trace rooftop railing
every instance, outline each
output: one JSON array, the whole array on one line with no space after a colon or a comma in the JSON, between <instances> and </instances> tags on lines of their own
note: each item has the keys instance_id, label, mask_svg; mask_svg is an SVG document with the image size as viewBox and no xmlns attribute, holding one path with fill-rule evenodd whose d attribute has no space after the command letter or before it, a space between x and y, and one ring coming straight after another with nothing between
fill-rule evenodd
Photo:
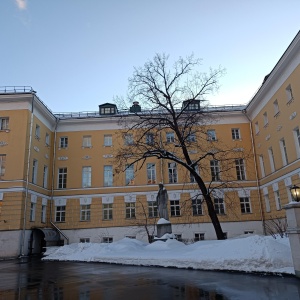
<instances>
[{"instance_id":1,"label":"rooftop railing","mask_svg":"<svg viewBox=\"0 0 300 300\"><path fill-rule=\"evenodd\" d=\"M0 93L30 93L35 92L31 86L0 86Z\"/></svg>"}]
</instances>

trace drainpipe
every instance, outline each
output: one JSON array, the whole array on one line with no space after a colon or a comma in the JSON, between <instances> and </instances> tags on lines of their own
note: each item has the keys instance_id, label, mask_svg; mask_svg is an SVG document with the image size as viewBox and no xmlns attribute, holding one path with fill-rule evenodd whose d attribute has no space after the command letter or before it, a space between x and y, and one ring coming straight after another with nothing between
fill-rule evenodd
<instances>
[{"instance_id":1,"label":"drainpipe","mask_svg":"<svg viewBox=\"0 0 300 300\"><path fill-rule=\"evenodd\" d=\"M50 221L51 225L54 220L53 219L53 205L54 187L54 178L55 170L56 152L57 134L57 130L59 119L60 118L56 118L56 122L54 132L54 145L52 165L52 176L51 187L50 204Z\"/></svg>"},{"instance_id":2,"label":"drainpipe","mask_svg":"<svg viewBox=\"0 0 300 300\"><path fill-rule=\"evenodd\" d=\"M22 234L21 232L20 257L24 256L24 252L25 244L24 246L25 240L26 223L27 205L28 197L29 177L30 167L31 153L32 139L33 119L34 113L33 115L34 105L34 99L35 95L32 91L31 115L30 122L29 145L28 143L28 146L27 166L26 175L26 180L25 195L24 204L23 223Z\"/></svg>"},{"instance_id":3,"label":"drainpipe","mask_svg":"<svg viewBox=\"0 0 300 300\"><path fill-rule=\"evenodd\" d=\"M254 161L256 180L256 184L258 193L258 197L260 205L260 213L263 226L263 231L264 235L266 235L265 222L263 214L262 203L262 201L260 191L260 187L258 178L257 161L256 157L256 153L254 145L253 131L252 122L247 113L246 109L243 109L242 112L247 118L249 122L250 126L251 139L252 149L254 157Z\"/></svg>"}]
</instances>

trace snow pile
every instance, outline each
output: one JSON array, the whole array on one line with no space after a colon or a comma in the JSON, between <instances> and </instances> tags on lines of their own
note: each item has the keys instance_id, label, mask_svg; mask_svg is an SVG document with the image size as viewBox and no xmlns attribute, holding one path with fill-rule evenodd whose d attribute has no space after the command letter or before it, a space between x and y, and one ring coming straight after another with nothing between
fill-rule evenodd
<instances>
[{"instance_id":1,"label":"snow pile","mask_svg":"<svg viewBox=\"0 0 300 300\"><path fill-rule=\"evenodd\" d=\"M197 269L206 270L226 270L252 272L264 272L294 274L291 252L288 238L276 239L268 237L253 235L249 235L238 238L219 241L200 241L190 245L186 245L173 239L165 241L157 241L151 244L147 244L134 239L125 238L121 240L110 244L102 243L78 243L56 248L50 247L45 254L44 260L74 261L97 262L101 262L134 265L172 267Z\"/></svg>"}]
</instances>

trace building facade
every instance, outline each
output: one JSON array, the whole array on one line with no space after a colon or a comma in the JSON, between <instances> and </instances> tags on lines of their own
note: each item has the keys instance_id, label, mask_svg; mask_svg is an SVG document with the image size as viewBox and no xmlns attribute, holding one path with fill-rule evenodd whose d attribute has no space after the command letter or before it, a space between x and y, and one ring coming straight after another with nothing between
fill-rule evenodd
<instances>
[{"instance_id":1,"label":"building facade","mask_svg":"<svg viewBox=\"0 0 300 300\"><path fill-rule=\"evenodd\" d=\"M132 114L141 109L136 102L128 112L119 112L116 105L108 103L99 106L99 111L90 113L53 114L31 88L6 87L1 89L0 102L0 257L11 257L41 252L45 246L59 243L90 242L111 242L127 237L145 240L155 234L155 225L158 219L156 200L158 183L163 182L169 194L169 213L174 235L187 242L216 238L203 199L193 198L198 189L192 177L178 165L171 162L150 158L141 169L129 168L120 171L114 162L115 155L121 144L130 143L130 136L124 136L119 121L120 114ZM226 140L226 147L249 154L245 160L235 161L235 167L226 176L230 176L230 185L216 189L213 200L223 230L229 238L247 233L270 234L271 223L284 221L285 213L281 207L291 201L290 187L295 184L300 186L300 87L298 83L300 76L300 36L299 32L248 105L238 106L210 107L210 113L216 119L207 130L207 144L220 146ZM216 161L208 160L207 165L200 170L206 184L217 184L220 168ZM161 139L166 143L175 143L173 133L165 131ZM197 158L196 148L194 154Z\"/></svg>"}]
</instances>

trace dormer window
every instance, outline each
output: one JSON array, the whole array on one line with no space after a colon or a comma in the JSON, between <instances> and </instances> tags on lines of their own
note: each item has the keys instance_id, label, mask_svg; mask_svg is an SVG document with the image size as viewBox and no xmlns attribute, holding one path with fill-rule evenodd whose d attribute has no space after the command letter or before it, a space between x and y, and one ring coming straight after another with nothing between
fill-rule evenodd
<instances>
[{"instance_id":1,"label":"dormer window","mask_svg":"<svg viewBox=\"0 0 300 300\"><path fill-rule=\"evenodd\" d=\"M113 115L117 113L117 108L115 104L108 103L104 103L106 104L99 105L99 114L102 115Z\"/></svg>"},{"instance_id":2,"label":"dormer window","mask_svg":"<svg viewBox=\"0 0 300 300\"><path fill-rule=\"evenodd\" d=\"M184 109L188 111L196 111L200 110L200 100L188 100L183 102L182 109Z\"/></svg>"}]
</instances>

